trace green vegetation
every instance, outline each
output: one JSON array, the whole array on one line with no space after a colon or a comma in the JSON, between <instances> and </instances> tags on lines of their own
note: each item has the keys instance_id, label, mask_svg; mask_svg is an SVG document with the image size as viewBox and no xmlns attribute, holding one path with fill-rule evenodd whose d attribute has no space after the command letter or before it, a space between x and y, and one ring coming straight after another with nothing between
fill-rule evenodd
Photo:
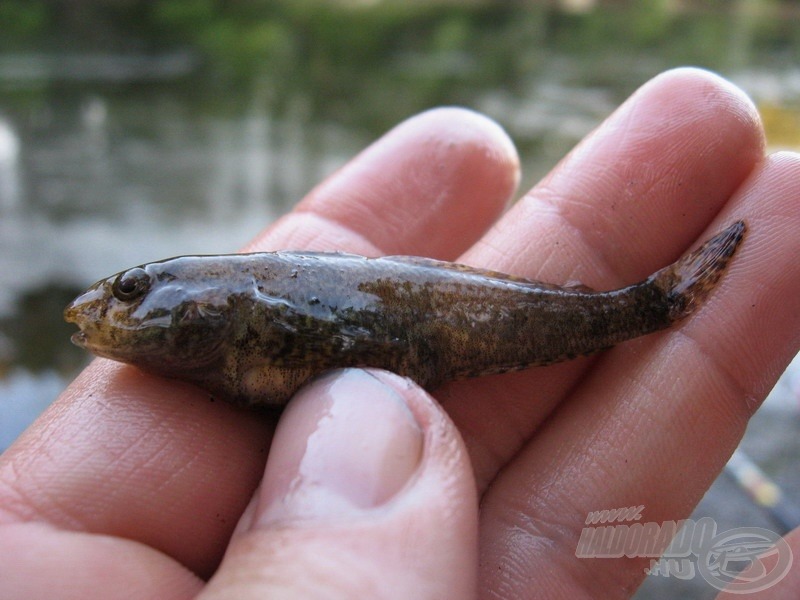
<instances>
[{"instance_id":1,"label":"green vegetation","mask_svg":"<svg viewBox=\"0 0 800 600\"><path fill-rule=\"evenodd\" d=\"M470 103L476 89L501 88L511 94L521 92L520 83L548 68L554 56L580 57L583 68L574 76L599 84L627 73L638 82L664 64L692 63L723 71L734 61L767 55L785 62L799 59L800 33L791 20L774 16L798 11L797 3L745 0L726 5L724 10L711 1L684 4L682 11L666 0L597 4L584 11L570 12L553 3L433 2L339 2L316 0L160 0L146 3L124 0L112 3L87 3L4 0L0 5L1 49L8 51L127 52L161 53L180 50L198 57L202 73L200 93L208 96L207 106L235 105L238 89L243 102L256 85L274 112L284 110L300 96L309 102L311 115L379 131L395 121L397 116L442 103Z\"/></svg>"},{"instance_id":2,"label":"green vegetation","mask_svg":"<svg viewBox=\"0 0 800 600\"><path fill-rule=\"evenodd\" d=\"M34 43L44 35L48 29L49 24L48 20L49 14L46 3L39 1L11 0L4 0L0 5L0 30L3 34L0 38L0 48L6 49L25 44Z\"/></svg>"}]
</instances>

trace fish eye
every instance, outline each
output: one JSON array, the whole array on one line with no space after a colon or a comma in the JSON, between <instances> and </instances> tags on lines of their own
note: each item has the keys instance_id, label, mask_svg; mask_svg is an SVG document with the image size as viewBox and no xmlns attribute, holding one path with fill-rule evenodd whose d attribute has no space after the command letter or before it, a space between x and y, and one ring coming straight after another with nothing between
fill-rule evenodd
<instances>
[{"instance_id":1,"label":"fish eye","mask_svg":"<svg viewBox=\"0 0 800 600\"><path fill-rule=\"evenodd\" d=\"M135 299L147 292L150 286L150 278L144 269L137 267L121 273L115 280L112 285L112 292L115 298L121 301L130 301Z\"/></svg>"}]
</instances>

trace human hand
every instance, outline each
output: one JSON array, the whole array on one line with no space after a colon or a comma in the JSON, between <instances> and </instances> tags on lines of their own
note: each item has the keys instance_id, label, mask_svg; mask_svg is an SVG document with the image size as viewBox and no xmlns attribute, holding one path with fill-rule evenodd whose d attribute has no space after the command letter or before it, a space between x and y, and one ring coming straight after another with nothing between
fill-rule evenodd
<instances>
[{"instance_id":1,"label":"human hand","mask_svg":"<svg viewBox=\"0 0 800 600\"><path fill-rule=\"evenodd\" d=\"M800 188L798 156L785 153L764 160L762 130L752 104L734 87L706 73L681 69L648 83L493 225L516 187L518 168L514 147L494 124L470 112L448 109L429 112L403 123L331 177L248 247L248 251L287 248L432 256L558 283L576 280L602 290L639 280L734 220L744 217L751 232L718 289L694 317L670 330L628 342L601 355L545 368L449 384L434 393L440 405L412 383L385 372L350 370L329 374L306 387L292 400L275 432L275 419L211 402L201 390L98 358L0 460L0 598L111 598L260 597L509 598L631 595L650 559L578 559L574 553L588 511L643 505L645 519L658 522L685 518L721 469L743 433L748 419L800 344L798 211L793 202ZM800 584L796 569L780 585ZM788 538L797 553L799 535Z\"/></svg>"}]
</instances>

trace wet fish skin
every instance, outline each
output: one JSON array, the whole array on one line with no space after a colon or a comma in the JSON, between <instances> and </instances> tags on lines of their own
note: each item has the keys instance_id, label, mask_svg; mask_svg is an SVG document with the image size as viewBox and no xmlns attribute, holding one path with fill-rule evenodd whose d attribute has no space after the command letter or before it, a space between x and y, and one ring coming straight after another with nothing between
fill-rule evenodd
<instances>
[{"instance_id":1,"label":"wet fish skin","mask_svg":"<svg viewBox=\"0 0 800 600\"><path fill-rule=\"evenodd\" d=\"M450 380L505 372L575 358L665 328L693 313L716 285L745 235L746 223L737 221L689 254L637 284L604 293L580 287L558 286L437 260L398 256L371 258L341 253L285 252L179 257L131 268L94 284L65 309L65 318L81 328L72 341L95 354L131 364L149 372L194 382L216 395L246 405L283 405L306 380L325 370L342 367L380 367L411 378L430 389Z\"/></svg>"}]
</instances>

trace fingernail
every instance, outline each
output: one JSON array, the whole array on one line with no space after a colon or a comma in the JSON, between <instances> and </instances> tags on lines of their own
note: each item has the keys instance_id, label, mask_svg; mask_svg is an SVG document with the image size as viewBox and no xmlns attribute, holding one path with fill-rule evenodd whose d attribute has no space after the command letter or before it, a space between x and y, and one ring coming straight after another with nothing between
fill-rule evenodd
<instances>
[{"instance_id":1,"label":"fingernail","mask_svg":"<svg viewBox=\"0 0 800 600\"><path fill-rule=\"evenodd\" d=\"M392 376L355 369L347 369L330 374L304 388L292 401L282 417L274 437L262 486L257 521L261 525L287 519L313 519L324 517L346 516L383 505L405 486L420 464L423 448L423 432L400 394L384 381Z\"/></svg>"}]
</instances>

